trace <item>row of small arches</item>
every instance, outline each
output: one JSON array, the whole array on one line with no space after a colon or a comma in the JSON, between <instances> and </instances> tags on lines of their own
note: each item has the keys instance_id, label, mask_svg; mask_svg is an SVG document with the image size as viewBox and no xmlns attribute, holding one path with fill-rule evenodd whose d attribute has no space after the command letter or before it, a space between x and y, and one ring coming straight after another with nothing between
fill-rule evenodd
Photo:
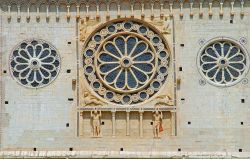
<instances>
[{"instance_id":1,"label":"row of small arches","mask_svg":"<svg viewBox=\"0 0 250 159\"><path fill-rule=\"evenodd\" d=\"M204 7L209 5L209 3L211 3L213 7L220 7L220 3L223 3L223 6L228 7L226 6L231 6L232 1L233 2L235 6L239 6L243 3L248 3L247 1L241 0L205 0L207 1L201 0L150 0L146 0L142 1L138 0L121 0L123 1L112 0L108 1L104 0L94 0L90 1L82 0L57 0L59 1L53 0L42 0L38 1L32 0L13 0L11 1L3 1L0 5L1 5L3 10L6 10L3 8L8 8L8 6L15 9L16 10L18 5L21 9L22 8L32 7L39 8L43 6L70 6L70 8L75 8L78 6L81 8L89 8L89 10L96 10L98 6L101 9L105 9L110 8L110 11L111 10L120 6L121 10L131 8L131 5L133 5L135 9L144 7L146 9L150 9L153 4L154 9L160 9L161 5L164 8L168 8L172 4L174 9L175 8L179 8L181 4L185 7L189 7L191 3L194 7L198 7L202 3Z\"/></svg>"}]
</instances>

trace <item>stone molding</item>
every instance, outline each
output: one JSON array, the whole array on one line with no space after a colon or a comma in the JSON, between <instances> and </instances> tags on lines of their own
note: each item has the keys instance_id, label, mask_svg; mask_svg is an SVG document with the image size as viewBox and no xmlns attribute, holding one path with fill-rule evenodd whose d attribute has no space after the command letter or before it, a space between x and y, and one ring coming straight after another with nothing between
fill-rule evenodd
<instances>
[{"instance_id":1,"label":"stone molding","mask_svg":"<svg viewBox=\"0 0 250 159\"><path fill-rule=\"evenodd\" d=\"M110 107L106 106L108 107L98 107L100 108L92 107L82 107L77 109L80 111L91 111L96 109L101 111L130 111L128 112L133 111L149 111L151 112L156 110L156 108L152 108L150 107L146 108L145 106L145 108L133 107ZM165 106L163 107L158 107L157 110L162 111L167 111L176 112L176 106Z\"/></svg>"},{"instance_id":2,"label":"stone molding","mask_svg":"<svg viewBox=\"0 0 250 159\"><path fill-rule=\"evenodd\" d=\"M56 158L61 157L66 158L64 157L71 158L104 158L108 157L121 158L141 157L148 158L181 158L185 159L192 158L192 159L199 158L249 158L250 154L250 152L219 152L183 152L174 152L152 151L142 152L134 151L0 151L0 157L7 158L45 158L43 157Z\"/></svg>"},{"instance_id":3,"label":"stone molding","mask_svg":"<svg viewBox=\"0 0 250 159\"><path fill-rule=\"evenodd\" d=\"M155 18L155 9L160 10L160 17L171 16L169 17L178 16L182 18L186 13L191 17L197 15L201 17L206 14L210 16L216 15L214 8L219 8L218 16L223 16L224 14L228 14L231 16L237 15L244 16L245 14L244 8L245 0L232 0L226 1L220 0L219 4L210 0L200 0L196 1L192 0L186 1L180 0L176 1L170 0L152 0L148 1L128 0L129 8L131 17L134 17L135 6L140 8L142 18L146 17ZM5 0L0 2L0 5L4 11L8 14L8 18L11 18L11 12L16 12L19 20L21 17L21 8L25 7L26 13L26 18L29 19L30 17L30 7L36 7L36 18L39 19L40 17L40 10L42 5L46 5L46 17L50 19L50 6L52 5L56 6L56 17L59 18L60 16L60 11L61 7L65 7L67 13L65 18L69 18L73 15L73 11L77 18L84 18L88 19L93 17L90 17L90 12L95 12L95 18L99 19L101 15L100 12L106 12L107 19L111 18L110 17L110 12L115 10L118 12L116 14L119 19L123 13L123 4L127 2L118 0L119 1L110 0L106 1L102 0L91 0L87 1L83 0L40 0L36 1L32 0ZM229 13L225 13L224 10L225 7L230 9ZM240 8L240 12L236 14L235 7ZM144 12L148 9L150 13ZM226 3L230 5L229 6L225 6ZM188 12L184 10L188 8ZM84 10L84 13L81 11Z\"/></svg>"}]
</instances>

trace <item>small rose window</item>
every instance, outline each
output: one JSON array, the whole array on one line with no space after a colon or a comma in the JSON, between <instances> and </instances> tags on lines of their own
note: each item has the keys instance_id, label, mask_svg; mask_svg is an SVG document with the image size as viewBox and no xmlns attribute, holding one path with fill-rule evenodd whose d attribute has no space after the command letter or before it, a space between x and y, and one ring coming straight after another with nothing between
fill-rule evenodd
<instances>
[{"instance_id":1,"label":"small rose window","mask_svg":"<svg viewBox=\"0 0 250 159\"><path fill-rule=\"evenodd\" d=\"M40 40L32 39L34 40L30 40L22 42L21 44L17 46L11 54L10 59L10 66L11 72L13 76L17 81L19 83L27 87L34 88L42 87L47 85L53 81L57 76L59 72L60 68L60 59L58 54L56 50L52 45L47 42Z\"/></svg>"},{"instance_id":2,"label":"small rose window","mask_svg":"<svg viewBox=\"0 0 250 159\"><path fill-rule=\"evenodd\" d=\"M246 52L243 47L228 39L219 39L221 40L216 40L210 43L204 47L202 51L199 55L198 66L201 73L209 82L218 86L228 86L232 85L236 83L243 78L248 69L248 56Z\"/></svg>"}]
</instances>

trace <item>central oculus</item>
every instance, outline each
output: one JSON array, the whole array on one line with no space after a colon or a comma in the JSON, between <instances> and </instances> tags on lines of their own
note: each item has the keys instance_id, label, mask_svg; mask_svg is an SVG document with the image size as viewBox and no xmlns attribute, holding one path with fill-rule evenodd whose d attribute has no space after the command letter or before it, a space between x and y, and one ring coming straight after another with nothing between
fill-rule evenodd
<instances>
[{"instance_id":1,"label":"central oculus","mask_svg":"<svg viewBox=\"0 0 250 159\"><path fill-rule=\"evenodd\" d=\"M123 68L127 68L131 67L132 63L131 59L127 57L125 57L121 60L121 64Z\"/></svg>"},{"instance_id":2,"label":"central oculus","mask_svg":"<svg viewBox=\"0 0 250 159\"><path fill-rule=\"evenodd\" d=\"M39 69L40 65L40 61L39 63L38 59L37 59L33 58L35 59L31 59L30 66L31 69L36 70L34 69Z\"/></svg>"}]
</instances>

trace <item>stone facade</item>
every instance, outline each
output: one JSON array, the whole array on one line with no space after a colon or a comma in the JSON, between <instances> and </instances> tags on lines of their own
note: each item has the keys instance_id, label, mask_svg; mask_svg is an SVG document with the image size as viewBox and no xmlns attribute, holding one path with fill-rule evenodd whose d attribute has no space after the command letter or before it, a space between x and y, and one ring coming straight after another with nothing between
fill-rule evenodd
<instances>
[{"instance_id":1,"label":"stone facade","mask_svg":"<svg viewBox=\"0 0 250 159\"><path fill-rule=\"evenodd\" d=\"M1 74L0 139L1 157L83 157L158 157L215 158L250 157L250 138L249 97L250 89L248 81L249 77L249 18L250 2L245 0L205 1L105 1L80 1L75 0L43 1L21 0L23 1L1 1L0 22Z\"/></svg>"}]
</instances>

